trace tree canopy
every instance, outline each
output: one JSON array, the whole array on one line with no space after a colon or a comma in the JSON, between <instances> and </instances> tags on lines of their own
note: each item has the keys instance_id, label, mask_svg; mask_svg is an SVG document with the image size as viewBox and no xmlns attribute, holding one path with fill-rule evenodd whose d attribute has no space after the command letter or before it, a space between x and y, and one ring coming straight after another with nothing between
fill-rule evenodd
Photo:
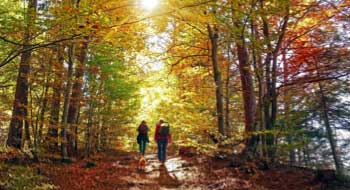
<instances>
[{"instance_id":1,"label":"tree canopy","mask_svg":"<svg viewBox=\"0 0 350 190\"><path fill-rule=\"evenodd\" d=\"M350 65L349 0L243 0L239 1L227 0L134 0L2 0L0 4L0 144L2 151L14 150L31 152L35 160L55 156L67 161L79 156L89 157L97 153L113 149L132 151L136 149L136 128L142 120L147 121L153 134L155 124L162 118L170 123L174 142L173 149L177 150L183 147L195 147L196 151L210 155L224 154L231 158L239 157L246 161L263 160L267 165L284 164L309 168L335 169L338 176L345 176L349 170L350 104Z\"/></svg>"}]
</instances>

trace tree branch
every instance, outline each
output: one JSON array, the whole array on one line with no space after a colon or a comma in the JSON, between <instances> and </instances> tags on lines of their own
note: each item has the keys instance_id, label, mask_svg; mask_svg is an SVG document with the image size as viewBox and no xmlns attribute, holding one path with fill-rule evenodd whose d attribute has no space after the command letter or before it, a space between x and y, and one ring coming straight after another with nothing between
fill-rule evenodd
<instances>
[{"instance_id":1,"label":"tree branch","mask_svg":"<svg viewBox=\"0 0 350 190\"><path fill-rule=\"evenodd\" d=\"M48 43L42 44L30 45L26 48L24 48L20 50L17 49L19 48L14 48L5 59L0 62L0 68L8 64L9 63L21 54L25 52L35 50L35 49L47 47L52 45L58 43L70 40L75 39L79 37L84 37L79 34L75 35L74 35L68 38L59 39Z\"/></svg>"}]
</instances>

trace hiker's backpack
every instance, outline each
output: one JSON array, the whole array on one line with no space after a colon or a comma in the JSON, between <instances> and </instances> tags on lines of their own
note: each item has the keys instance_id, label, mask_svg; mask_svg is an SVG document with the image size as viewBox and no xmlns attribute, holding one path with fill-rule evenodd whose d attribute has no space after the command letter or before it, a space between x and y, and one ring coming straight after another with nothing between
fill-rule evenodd
<instances>
[{"instance_id":1,"label":"hiker's backpack","mask_svg":"<svg viewBox=\"0 0 350 190\"><path fill-rule=\"evenodd\" d=\"M140 125L139 128L139 133L142 134L147 134L148 130L148 129L147 125Z\"/></svg>"},{"instance_id":2,"label":"hiker's backpack","mask_svg":"<svg viewBox=\"0 0 350 190\"><path fill-rule=\"evenodd\" d=\"M159 130L159 134L162 136L168 136L170 133L170 127L168 123L162 123L160 129Z\"/></svg>"}]
</instances>

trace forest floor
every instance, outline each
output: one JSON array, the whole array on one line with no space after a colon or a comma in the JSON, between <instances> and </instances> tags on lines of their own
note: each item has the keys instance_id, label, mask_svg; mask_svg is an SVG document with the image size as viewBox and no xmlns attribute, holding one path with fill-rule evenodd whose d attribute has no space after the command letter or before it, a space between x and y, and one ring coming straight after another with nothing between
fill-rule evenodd
<instances>
[{"instance_id":1,"label":"forest floor","mask_svg":"<svg viewBox=\"0 0 350 190\"><path fill-rule=\"evenodd\" d=\"M88 159L77 160L69 164L44 162L30 165L30 170L41 176L45 176L45 183L46 188L28 188L32 189L82 190L169 190L173 189L188 190L249 190L318 190L325 189L326 184L316 180L316 175L313 170L291 167L282 167L266 170L260 170L252 163L248 163L240 167L232 167L232 163L228 160L219 160L212 157L201 155L197 155L189 157L174 155L170 155L165 164L159 163L155 154L148 154L146 157L147 163L145 171L138 170L138 161L140 156L134 152L118 152L114 151L107 154L98 154ZM0 189L29 189L27 188L2 188L0 183ZM28 177L28 173L23 170L19 170L18 173L25 173ZM26 180L36 180L36 176ZM8 174L10 177L17 174ZM341 188L334 188L338 190L344 190Z\"/></svg>"},{"instance_id":2,"label":"forest floor","mask_svg":"<svg viewBox=\"0 0 350 190\"><path fill-rule=\"evenodd\" d=\"M117 189L124 190L157 190L184 189L193 190L220 189L241 190L245 189L260 190L311 190L322 189L323 183L315 181L315 173L311 170L296 168L277 168L264 171L257 170L253 165L250 167L233 168L228 160L218 160L203 155L190 157L184 157L172 155L167 160L165 164L159 163L155 154L150 154L146 156L147 163L145 171L138 171L138 162L139 156L137 153L113 152L114 153L96 155L88 161L84 160L77 161L71 164L62 164L53 166L50 164L41 164L36 166L59 190L112 190Z\"/></svg>"}]
</instances>

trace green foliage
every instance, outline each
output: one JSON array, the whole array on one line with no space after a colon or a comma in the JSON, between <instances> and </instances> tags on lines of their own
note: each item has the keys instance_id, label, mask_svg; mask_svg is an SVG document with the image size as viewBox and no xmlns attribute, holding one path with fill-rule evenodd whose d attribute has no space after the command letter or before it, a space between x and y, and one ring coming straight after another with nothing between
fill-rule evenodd
<instances>
[{"instance_id":1,"label":"green foliage","mask_svg":"<svg viewBox=\"0 0 350 190\"><path fill-rule=\"evenodd\" d=\"M129 99L135 94L138 89L137 85L136 80L131 77L134 71L127 68L125 61L122 58L118 57L119 52L117 51L115 47L104 44L93 49L93 54L92 58L89 62L89 64L99 67L101 70L100 79L104 84L104 90L110 100L122 100Z\"/></svg>"},{"instance_id":2,"label":"green foliage","mask_svg":"<svg viewBox=\"0 0 350 190\"><path fill-rule=\"evenodd\" d=\"M46 178L36 173L33 168L29 167L30 166L10 165L0 164L0 186L1 190L2 188L10 190L49 190L57 188L55 186L51 184L46 182Z\"/></svg>"},{"instance_id":3,"label":"green foliage","mask_svg":"<svg viewBox=\"0 0 350 190\"><path fill-rule=\"evenodd\" d=\"M197 140L193 138L188 138L186 139L180 140L177 144L178 147L192 147L197 151L195 152L207 155L211 155L213 156L218 151L218 147L212 144L208 143L199 143L198 140Z\"/></svg>"}]
</instances>

